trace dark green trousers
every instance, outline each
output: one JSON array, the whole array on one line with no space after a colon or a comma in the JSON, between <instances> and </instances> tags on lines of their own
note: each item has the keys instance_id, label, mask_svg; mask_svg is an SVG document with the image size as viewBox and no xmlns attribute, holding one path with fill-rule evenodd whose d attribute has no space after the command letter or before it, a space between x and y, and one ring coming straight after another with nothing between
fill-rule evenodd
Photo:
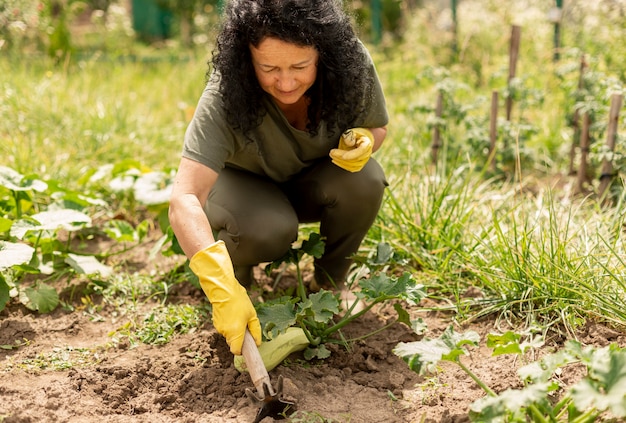
<instances>
[{"instance_id":1,"label":"dark green trousers","mask_svg":"<svg viewBox=\"0 0 626 423\"><path fill-rule=\"evenodd\" d=\"M329 282L340 283L344 281L352 262L350 258L357 250L379 211L387 182L381 166L372 158L360 172L351 173L336 166L329 160L323 160L285 183L280 184L254 174L227 167L221 172L204 208L217 239L224 240L236 270L266 262L270 262L283 256L297 238L299 223L320 222L320 234L325 242L325 254L315 261L317 283L328 287ZM248 281L238 272L239 281L245 285Z\"/></svg>"}]
</instances>

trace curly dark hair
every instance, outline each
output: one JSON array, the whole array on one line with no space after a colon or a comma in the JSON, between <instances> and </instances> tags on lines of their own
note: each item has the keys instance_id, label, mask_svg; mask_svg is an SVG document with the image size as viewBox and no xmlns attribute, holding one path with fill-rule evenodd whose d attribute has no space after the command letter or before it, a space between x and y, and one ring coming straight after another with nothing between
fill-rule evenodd
<instances>
[{"instance_id":1,"label":"curly dark hair","mask_svg":"<svg viewBox=\"0 0 626 423\"><path fill-rule=\"evenodd\" d=\"M305 94L309 99L307 132L314 134L321 120L326 121L329 131L345 131L369 102L373 79L367 71L368 59L361 46L349 17L343 8L340 0L230 0L226 6L221 30L217 38L216 48L210 62L220 79L219 90L223 97L229 123L246 134L260 124L266 112L262 100L265 93L258 83L252 63L250 45L257 47L267 36L301 46L314 46L319 54L316 82ZM212 75L210 68L207 77Z\"/></svg>"}]
</instances>

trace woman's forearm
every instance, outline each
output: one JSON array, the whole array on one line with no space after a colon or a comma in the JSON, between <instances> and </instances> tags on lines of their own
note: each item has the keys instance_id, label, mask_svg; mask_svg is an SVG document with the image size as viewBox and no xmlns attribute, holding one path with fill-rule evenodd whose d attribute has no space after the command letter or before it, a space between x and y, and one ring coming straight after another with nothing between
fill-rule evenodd
<instances>
[{"instance_id":1,"label":"woman's forearm","mask_svg":"<svg viewBox=\"0 0 626 423\"><path fill-rule=\"evenodd\" d=\"M178 241L186 256L190 259L194 254L215 242L211 228L205 213L197 197L191 194L187 194L173 199L170 203L169 215L170 223Z\"/></svg>"},{"instance_id":2,"label":"woman's forearm","mask_svg":"<svg viewBox=\"0 0 626 423\"><path fill-rule=\"evenodd\" d=\"M385 125L384 127L374 128L369 128L369 129L374 137L372 151L374 152L378 150L382 144L385 139L387 133L387 129Z\"/></svg>"}]
</instances>

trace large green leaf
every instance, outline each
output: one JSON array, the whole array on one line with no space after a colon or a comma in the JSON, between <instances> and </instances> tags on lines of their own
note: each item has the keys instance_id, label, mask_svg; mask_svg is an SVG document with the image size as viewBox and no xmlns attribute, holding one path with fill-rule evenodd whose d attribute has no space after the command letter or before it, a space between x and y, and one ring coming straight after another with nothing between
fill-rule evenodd
<instances>
[{"instance_id":1,"label":"large green leaf","mask_svg":"<svg viewBox=\"0 0 626 423\"><path fill-rule=\"evenodd\" d=\"M323 254L325 249L325 245L320 235L316 233L311 233L308 239L304 241L301 246L301 250L305 253L311 256L316 258L320 258Z\"/></svg>"},{"instance_id":2,"label":"large green leaf","mask_svg":"<svg viewBox=\"0 0 626 423\"><path fill-rule=\"evenodd\" d=\"M296 321L296 314L293 299L287 299L283 302L276 302L269 304L264 304L260 305L257 311L258 317L266 337L269 339L273 339L280 333L289 327L295 325Z\"/></svg>"},{"instance_id":3,"label":"large green leaf","mask_svg":"<svg viewBox=\"0 0 626 423\"><path fill-rule=\"evenodd\" d=\"M140 175L135 181L133 186L135 198L138 202L148 205L152 205L169 203L172 187L173 175L162 172L148 172Z\"/></svg>"},{"instance_id":4,"label":"large green leaf","mask_svg":"<svg viewBox=\"0 0 626 423\"><path fill-rule=\"evenodd\" d=\"M488 348L492 348L494 356L505 354L522 354L522 349L520 343L521 335L511 331L509 331L503 334L488 334L486 344Z\"/></svg>"},{"instance_id":5,"label":"large green leaf","mask_svg":"<svg viewBox=\"0 0 626 423\"><path fill-rule=\"evenodd\" d=\"M54 230L63 229L70 231L75 231L81 229L85 225L91 223L91 218L87 215L78 211L70 209L62 209L56 210L46 211L32 215L29 219L21 219L15 222L11 229L11 236L21 239L25 236L28 231Z\"/></svg>"},{"instance_id":6,"label":"large green leaf","mask_svg":"<svg viewBox=\"0 0 626 423\"><path fill-rule=\"evenodd\" d=\"M52 311L59 305L59 297L57 291L52 287L44 283L40 283L32 287L29 287L20 292L20 300L26 307L32 310L38 311L41 313L47 313Z\"/></svg>"},{"instance_id":7,"label":"large green leaf","mask_svg":"<svg viewBox=\"0 0 626 423\"><path fill-rule=\"evenodd\" d=\"M41 192L45 191L47 188L47 184L40 180L33 178L28 178L11 168L4 166L0 166L0 185L12 191L29 191L31 190Z\"/></svg>"},{"instance_id":8,"label":"large green leaf","mask_svg":"<svg viewBox=\"0 0 626 423\"><path fill-rule=\"evenodd\" d=\"M486 396L479 399L470 405L471 415L475 421L494 422L526 421L525 410L528 406L545 401L549 392L554 390L556 385L548 381L543 383L530 385L520 390L512 389L508 389L496 396ZM514 418L519 416L519 420Z\"/></svg>"},{"instance_id":9,"label":"large green leaf","mask_svg":"<svg viewBox=\"0 0 626 423\"><path fill-rule=\"evenodd\" d=\"M397 278L391 277L384 273L378 273L368 278L361 279L359 283L362 293L368 298L372 300L404 299L416 304L427 296L422 285L417 285L410 273L406 272Z\"/></svg>"},{"instance_id":10,"label":"large green leaf","mask_svg":"<svg viewBox=\"0 0 626 423\"><path fill-rule=\"evenodd\" d=\"M510 331L508 331L503 334L488 334L486 343L487 347L493 349L493 356L505 354L524 354L530 349L539 348L544 344L542 336L529 336L529 341L520 342L522 338L522 334L517 333Z\"/></svg>"},{"instance_id":11,"label":"large green leaf","mask_svg":"<svg viewBox=\"0 0 626 423\"><path fill-rule=\"evenodd\" d=\"M406 292L407 286L398 279L389 278L385 273L378 273L367 279L362 279L359 284L361 287L363 293L368 297L374 299L384 297L395 297L401 295Z\"/></svg>"},{"instance_id":12,"label":"large green leaf","mask_svg":"<svg viewBox=\"0 0 626 423\"><path fill-rule=\"evenodd\" d=\"M609 411L617 417L626 417L626 350L616 350L606 347L594 351L589 367L588 375L570 390L576 408L582 411L593 406L600 411Z\"/></svg>"},{"instance_id":13,"label":"large green leaf","mask_svg":"<svg viewBox=\"0 0 626 423\"><path fill-rule=\"evenodd\" d=\"M329 291L322 290L310 295L307 301L301 303L301 314L304 310L309 311L307 315L313 318L315 322L324 323L329 322L335 314L339 313L339 301L333 293Z\"/></svg>"},{"instance_id":14,"label":"large green leaf","mask_svg":"<svg viewBox=\"0 0 626 423\"><path fill-rule=\"evenodd\" d=\"M421 341L407 343L399 342L393 350L394 353L405 361L413 371L419 374L432 373L435 371L437 364L441 361L446 361L457 362L460 355L466 354L464 346L469 344L477 346L480 338L476 332L472 331L468 331L462 334L454 332L453 328L450 325L438 339L425 339Z\"/></svg>"},{"instance_id":15,"label":"large green leaf","mask_svg":"<svg viewBox=\"0 0 626 423\"><path fill-rule=\"evenodd\" d=\"M407 343L402 342L397 344L392 352L403 359L408 365L411 370L421 375L428 373L434 373L436 369L437 364L442 360L443 356L450 352L450 348L440 339L425 339L425 340Z\"/></svg>"},{"instance_id":16,"label":"large green leaf","mask_svg":"<svg viewBox=\"0 0 626 423\"><path fill-rule=\"evenodd\" d=\"M523 381L531 381L534 383L540 383L550 380L558 369L564 365L578 361L578 359L573 356L569 348L565 348L545 356L539 361L532 362L518 369L517 373Z\"/></svg>"},{"instance_id":17,"label":"large green leaf","mask_svg":"<svg viewBox=\"0 0 626 423\"><path fill-rule=\"evenodd\" d=\"M78 255L69 253L65 259L65 262L73 268L77 273L89 275L98 274L104 278L109 277L113 272L112 268L101 263L93 256Z\"/></svg>"},{"instance_id":18,"label":"large green leaf","mask_svg":"<svg viewBox=\"0 0 626 423\"><path fill-rule=\"evenodd\" d=\"M30 246L25 244L0 241L0 269L5 269L17 265L29 263L35 250Z\"/></svg>"}]
</instances>

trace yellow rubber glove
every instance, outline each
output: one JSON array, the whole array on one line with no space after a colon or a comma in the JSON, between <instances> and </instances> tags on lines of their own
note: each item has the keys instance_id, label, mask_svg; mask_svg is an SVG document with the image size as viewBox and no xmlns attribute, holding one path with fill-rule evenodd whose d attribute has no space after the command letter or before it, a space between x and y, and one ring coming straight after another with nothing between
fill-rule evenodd
<instances>
[{"instance_id":1,"label":"yellow rubber glove","mask_svg":"<svg viewBox=\"0 0 626 423\"><path fill-rule=\"evenodd\" d=\"M213 312L213 324L217 331L225 337L232 353L236 355L241 355L246 326L255 340L258 347L261 343L261 329L259 319L245 288L241 286L235 277L232 263L224 242L220 240L197 253L190 259L190 268L198 277L202 288L212 304Z\"/></svg>"},{"instance_id":2,"label":"yellow rubber glove","mask_svg":"<svg viewBox=\"0 0 626 423\"><path fill-rule=\"evenodd\" d=\"M338 148L331 150L329 154L334 164L350 172L358 172L363 168L371 156L372 152L374 137L370 130L363 128L352 128L343 133L340 138Z\"/></svg>"}]
</instances>

